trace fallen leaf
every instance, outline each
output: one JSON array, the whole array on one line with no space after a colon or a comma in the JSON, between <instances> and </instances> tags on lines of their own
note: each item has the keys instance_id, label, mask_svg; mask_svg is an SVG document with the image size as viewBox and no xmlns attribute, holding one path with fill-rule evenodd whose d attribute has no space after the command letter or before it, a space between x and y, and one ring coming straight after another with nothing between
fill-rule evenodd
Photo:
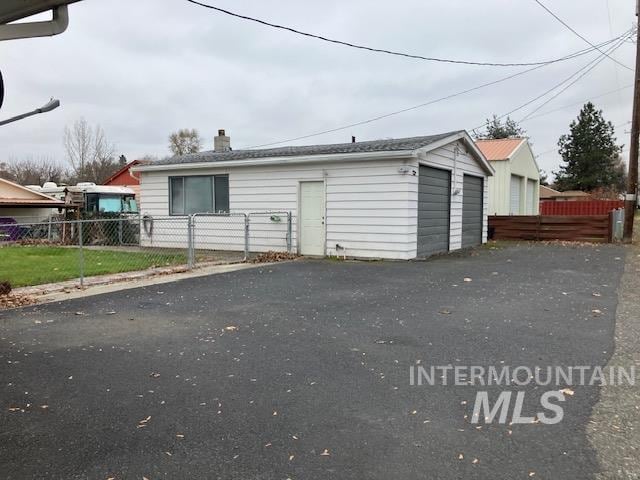
<instances>
[{"instance_id":1,"label":"fallen leaf","mask_svg":"<svg viewBox=\"0 0 640 480\"><path fill-rule=\"evenodd\" d=\"M480 461L476 458L474 458L472 462L474 464L478 464L479 462Z\"/></svg>"},{"instance_id":2,"label":"fallen leaf","mask_svg":"<svg viewBox=\"0 0 640 480\"><path fill-rule=\"evenodd\" d=\"M236 326L231 325L226 327L225 326L224 330L229 331L234 331L238 330L238 327Z\"/></svg>"},{"instance_id":3,"label":"fallen leaf","mask_svg":"<svg viewBox=\"0 0 640 480\"><path fill-rule=\"evenodd\" d=\"M151 416L149 416L144 419L138 422L140 424L146 424L151 418Z\"/></svg>"},{"instance_id":4,"label":"fallen leaf","mask_svg":"<svg viewBox=\"0 0 640 480\"><path fill-rule=\"evenodd\" d=\"M531 477L535 476L536 475L535 472L531 471L533 472L529 472L528 476Z\"/></svg>"},{"instance_id":5,"label":"fallen leaf","mask_svg":"<svg viewBox=\"0 0 640 480\"><path fill-rule=\"evenodd\" d=\"M329 450L328 449L324 449L322 453L319 455L324 456L330 456Z\"/></svg>"},{"instance_id":6,"label":"fallen leaf","mask_svg":"<svg viewBox=\"0 0 640 480\"><path fill-rule=\"evenodd\" d=\"M464 456L461 452L458 456L458 457L459 460L463 460L464 458Z\"/></svg>"},{"instance_id":7,"label":"fallen leaf","mask_svg":"<svg viewBox=\"0 0 640 480\"><path fill-rule=\"evenodd\" d=\"M573 396L575 393L572 389L568 388L565 388L559 391L564 395L569 396Z\"/></svg>"},{"instance_id":8,"label":"fallen leaf","mask_svg":"<svg viewBox=\"0 0 640 480\"><path fill-rule=\"evenodd\" d=\"M290 455L289 457L289 461L292 461L294 459L294 455Z\"/></svg>"}]
</instances>

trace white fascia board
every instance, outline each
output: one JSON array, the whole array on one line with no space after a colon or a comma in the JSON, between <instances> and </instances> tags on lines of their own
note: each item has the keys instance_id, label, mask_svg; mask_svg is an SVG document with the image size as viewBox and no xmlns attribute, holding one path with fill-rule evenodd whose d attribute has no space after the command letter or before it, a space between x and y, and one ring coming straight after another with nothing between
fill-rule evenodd
<instances>
[{"instance_id":1,"label":"white fascia board","mask_svg":"<svg viewBox=\"0 0 640 480\"><path fill-rule=\"evenodd\" d=\"M456 141L461 140L471 152L481 166L489 176L493 176L495 174L495 170L488 160L486 158L466 131L462 131L428 145L419 150L420 151L426 153L445 146Z\"/></svg>"},{"instance_id":2,"label":"white fascia board","mask_svg":"<svg viewBox=\"0 0 640 480\"><path fill-rule=\"evenodd\" d=\"M327 163L333 162L352 161L362 162L380 160L401 160L415 157L415 151L411 150L404 150L402 151L366 152L358 153L281 157L239 160L232 161L185 163L154 165L138 165L131 168L132 172L157 172L162 171L185 170L214 169L218 168L223 169L239 167L256 166L285 165Z\"/></svg>"}]
</instances>

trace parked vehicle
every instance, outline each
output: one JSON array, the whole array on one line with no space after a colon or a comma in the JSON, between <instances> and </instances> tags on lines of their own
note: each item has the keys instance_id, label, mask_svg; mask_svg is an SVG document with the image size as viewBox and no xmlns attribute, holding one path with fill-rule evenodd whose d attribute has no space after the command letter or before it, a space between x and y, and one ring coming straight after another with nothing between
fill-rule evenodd
<instances>
[{"instance_id":1,"label":"parked vehicle","mask_svg":"<svg viewBox=\"0 0 640 480\"><path fill-rule=\"evenodd\" d=\"M81 213L96 214L106 213L111 214L138 214L138 207L135 198L135 192L130 188L118 186L107 186L97 185L92 182L83 182L79 183L75 186L59 186L53 182L46 182L42 187L35 185L31 185L26 187L64 201L68 205L76 206L80 209Z\"/></svg>"}]
</instances>

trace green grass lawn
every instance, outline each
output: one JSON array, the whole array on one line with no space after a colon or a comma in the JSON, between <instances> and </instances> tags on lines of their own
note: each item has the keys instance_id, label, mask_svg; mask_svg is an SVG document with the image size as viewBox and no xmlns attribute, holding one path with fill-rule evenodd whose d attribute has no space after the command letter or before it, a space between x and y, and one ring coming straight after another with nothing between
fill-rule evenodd
<instances>
[{"instance_id":1,"label":"green grass lawn","mask_svg":"<svg viewBox=\"0 0 640 480\"><path fill-rule=\"evenodd\" d=\"M67 280L79 277L79 250L75 248L44 246L8 246L0 248L0 281L9 281L13 287L28 286ZM84 275L88 276L142 270L153 267L177 265L186 263L186 251L170 251L166 253L156 251L140 252L84 249Z\"/></svg>"}]
</instances>

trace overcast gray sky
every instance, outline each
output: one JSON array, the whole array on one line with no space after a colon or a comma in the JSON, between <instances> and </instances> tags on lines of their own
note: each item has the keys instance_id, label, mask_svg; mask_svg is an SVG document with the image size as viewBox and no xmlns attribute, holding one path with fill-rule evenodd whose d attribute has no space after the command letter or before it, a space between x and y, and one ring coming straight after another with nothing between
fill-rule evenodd
<instances>
[{"instance_id":1,"label":"overcast gray sky","mask_svg":"<svg viewBox=\"0 0 640 480\"><path fill-rule=\"evenodd\" d=\"M218 128L226 128L235 149L296 137L349 124L439 98L517 72L524 67L498 68L440 64L365 52L329 44L225 16L180 0L85 0L70 6L70 28L58 37L0 42L0 67L5 78L6 96L0 119L41 106L52 96L61 99L61 109L0 128L0 161L31 156L47 156L64 162L63 129L81 117L102 126L109 138L129 160L148 155L166 156L168 134L180 128L197 128L210 150ZM373 1L209 0L211 4L303 30L361 44L430 56L497 62L531 62L559 57L589 47L531 0L426 0ZM372 123L294 143L300 144L348 142L353 134L360 140L423 135L476 127L493 113L503 114L544 92L597 57L598 53L555 64L492 87ZM546 4L592 43L605 41L633 27L635 0L545 0ZM544 113L630 85L634 74L607 59L539 112ZM579 104L524 122L542 170L557 170L560 159L552 149L580 109ZM615 126L630 120L632 92L631 88L593 100ZM635 45L629 42L616 51L615 57L633 68ZM615 129L620 143L628 144L627 124ZM511 115L518 121L539 102Z\"/></svg>"}]
</instances>

